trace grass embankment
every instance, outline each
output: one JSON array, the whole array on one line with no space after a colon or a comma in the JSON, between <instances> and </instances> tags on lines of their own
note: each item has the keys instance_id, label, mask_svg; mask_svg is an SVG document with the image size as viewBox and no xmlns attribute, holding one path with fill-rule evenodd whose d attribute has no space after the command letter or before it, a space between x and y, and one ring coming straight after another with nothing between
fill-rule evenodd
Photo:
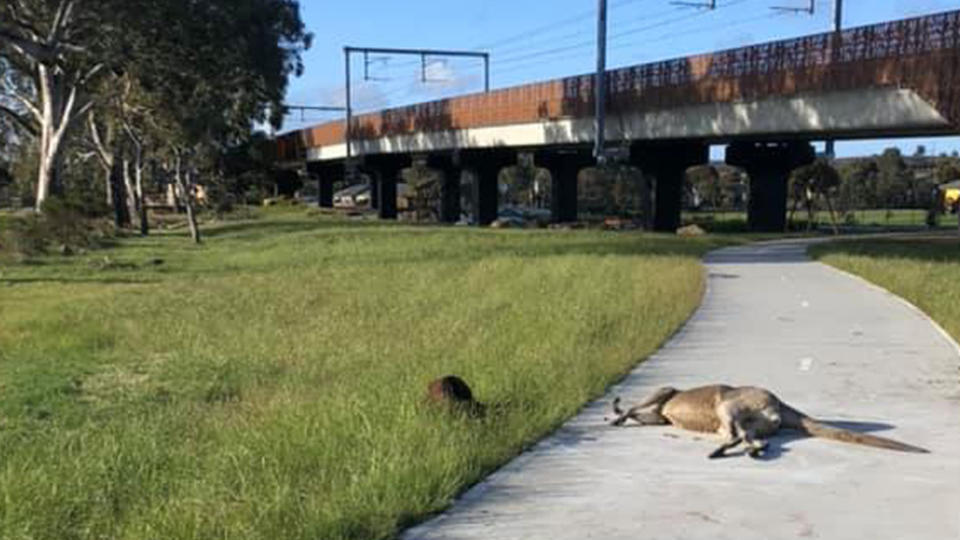
<instances>
[{"instance_id":1,"label":"grass embankment","mask_svg":"<svg viewBox=\"0 0 960 540\"><path fill-rule=\"evenodd\" d=\"M400 527L446 506L457 493L551 430L652 351L685 320L698 303L704 281L698 257L718 240L580 231L503 231L385 226L321 220L298 215L206 229L206 245L195 248L179 233L122 241L119 247L71 258L50 258L0 269L0 535L5 538L254 538L367 539L389 537ZM449 372L466 377L482 401L499 404L498 413L482 421L459 420L425 410L420 402L428 380Z\"/></svg>"},{"instance_id":2,"label":"grass embankment","mask_svg":"<svg viewBox=\"0 0 960 540\"><path fill-rule=\"evenodd\" d=\"M943 326L956 340L960 341L960 241L956 238L944 238L883 239L834 242L813 247L812 254L821 261L858 275L889 290L914 304Z\"/></svg>"}]
</instances>

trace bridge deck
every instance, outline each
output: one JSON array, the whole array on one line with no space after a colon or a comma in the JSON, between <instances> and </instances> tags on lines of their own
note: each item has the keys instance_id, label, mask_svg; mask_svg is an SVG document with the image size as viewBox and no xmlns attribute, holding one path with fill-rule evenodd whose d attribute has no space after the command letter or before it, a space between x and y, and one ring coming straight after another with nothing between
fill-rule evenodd
<instances>
[{"instance_id":1,"label":"bridge deck","mask_svg":"<svg viewBox=\"0 0 960 540\"><path fill-rule=\"evenodd\" d=\"M685 109L706 105L750 103L873 89L910 90L940 115L943 121L920 125L892 125L870 130L850 130L840 135L857 136L860 131L875 136L882 132L905 134L948 131L960 121L960 10L850 29L840 33L824 33L713 53L622 68L608 71L608 110L611 115L641 116L652 112ZM585 120L593 117L593 76L581 75L363 114L352 118L351 142L365 141L433 133L448 133L472 129ZM278 139L281 160L303 160L311 149L344 145L344 121L335 121L287 134ZM861 112L855 106L847 113L854 116ZM827 124L824 133L839 131ZM717 137L730 136L720 131Z\"/></svg>"}]
</instances>

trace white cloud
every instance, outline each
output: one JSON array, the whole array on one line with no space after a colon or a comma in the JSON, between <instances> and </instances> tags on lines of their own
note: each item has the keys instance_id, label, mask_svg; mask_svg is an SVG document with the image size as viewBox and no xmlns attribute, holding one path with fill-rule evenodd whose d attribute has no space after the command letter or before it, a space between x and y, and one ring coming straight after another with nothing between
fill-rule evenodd
<instances>
[{"instance_id":1,"label":"white cloud","mask_svg":"<svg viewBox=\"0 0 960 540\"><path fill-rule=\"evenodd\" d=\"M419 93L435 91L452 92L465 92L478 90L482 83L482 78L477 67L473 67L466 70L445 60L439 59L435 60L429 60L424 71L418 66L414 73L415 77L411 82L409 89L410 93ZM426 82L422 81L425 74Z\"/></svg>"}]
</instances>

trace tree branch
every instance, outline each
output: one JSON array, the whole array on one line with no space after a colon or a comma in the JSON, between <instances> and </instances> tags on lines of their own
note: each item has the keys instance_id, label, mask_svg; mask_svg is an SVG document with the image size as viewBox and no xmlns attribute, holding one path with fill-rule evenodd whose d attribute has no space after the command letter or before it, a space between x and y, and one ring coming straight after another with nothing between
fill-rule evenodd
<instances>
[{"instance_id":1,"label":"tree branch","mask_svg":"<svg viewBox=\"0 0 960 540\"><path fill-rule=\"evenodd\" d=\"M10 93L11 96L22 104L34 117L38 123L42 121L42 116L39 109L25 96L23 95L14 88Z\"/></svg>"},{"instance_id":2,"label":"tree branch","mask_svg":"<svg viewBox=\"0 0 960 540\"><path fill-rule=\"evenodd\" d=\"M98 73L104 69L105 65L104 63L98 63L84 74L77 80L77 85L84 85L93 77Z\"/></svg>"},{"instance_id":3,"label":"tree branch","mask_svg":"<svg viewBox=\"0 0 960 540\"><path fill-rule=\"evenodd\" d=\"M69 23L72 16L75 0L61 0L60 4L57 10L47 41L49 44L59 45L64 30Z\"/></svg>"},{"instance_id":4,"label":"tree branch","mask_svg":"<svg viewBox=\"0 0 960 540\"><path fill-rule=\"evenodd\" d=\"M0 39L5 39L10 47L17 53L35 62L45 63L49 63L55 60L54 55L49 49L41 44L27 40L0 26Z\"/></svg>"},{"instance_id":5,"label":"tree branch","mask_svg":"<svg viewBox=\"0 0 960 540\"><path fill-rule=\"evenodd\" d=\"M0 113L3 113L15 121L19 125L34 137L39 134L39 130L28 120L19 115L17 112L3 105L0 105Z\"/></svg>"},{"instance_id":6,"label":"tree branch","mask_svg":"<svg viewBox=\"0 0 960 540\"><path fill-rule=\"evenodd\" d=\"M11 7L8 11L10 19L18 29L26 33L29 39L35 42L40 42L40 31L26 20L20 17L16 11Z\"/></svg>"},{"instance_id":7,"label":"tree branch","mask_svg":"<svg viewBox=\"0 0 960 540\"><path fill-rule=\"evenodd\" d=\"M78 120L89 112L90 112L94 105L94 100L91 99L86 103L80 107L78 109L75 114L68 119L67 126L68 126Z\"/></svg>"},{"instance_id":8,"label":"tree branch","mask_svg":"<svg viewBox=\"0 0 960 540\"><path fill-rule=\"evenodd\" d=\"M112 166L114 157L107 149L103 143L99 133L99 129L96 123L95 116L91 113L88 117L88 126L91 134L91 138L95 152L102 166L109 170Z\"/></svg>"}]
</instances>

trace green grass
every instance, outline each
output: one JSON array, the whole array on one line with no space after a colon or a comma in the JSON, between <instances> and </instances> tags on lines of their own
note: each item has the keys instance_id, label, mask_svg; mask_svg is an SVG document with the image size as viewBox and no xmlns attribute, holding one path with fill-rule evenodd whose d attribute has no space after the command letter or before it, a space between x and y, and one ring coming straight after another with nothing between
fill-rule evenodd
<instances>
[{"instance_id":1,"label":"green grass","mask_svg":"<svg viewBox=\"0 0 960 540\"><path fill-rule=\"evenodd\" d=\"M0 268L0 538L194 538L381 539L449 504L454 496L557 426L649 354L686 319L699 302L704 278L698 257L708 249L732 240L578 231L506 231L390 226L309 217L301 213L270 213L261 221L230 223L207 229L205 246L191 246L182 230L142 239L124 239L117 248L70 258L52 257ZM481 400L496 405L496 413L481 421L452 418L425 408L421 401L427 381L450 372L466 377Z\"/></svg>"},{"instance_id":2,"label":"green grass","mask_svg":"<svg viewBox=\"0 0 960 540\"><path fill-rule=\"evenodd\" d=\"M927 211L923 209L869 209L851 211L851 221L845 223L842 217L838 217L841 226L889 227L893 228L908 227L921 228L926 226ZM735 232L747 230L747 215L745 211L697 211L683 213L684 221L700 224L710 231L723 232ZM938 216L938 226L946 228L955 228L957 224L957 216L946 214ZM829 211L824 210L815 212L815 222L823 227L830 227L832 223ZM807 216L805 210L800 209L793 215L793 221L801 228L805 227Z\"/></svg>"},{"instance_id":3,"label":"green grass","mask_svg":"<svg viewBox=\"0 0 960 540\"><path fill-rule=\"evenodd\" d=\"M858 275L887 289L908 300L929 315L957 340L960 341L960 239L953 237L841 241L812 247L812 254L821 261Z\"/></svg>"}]
</instances>

